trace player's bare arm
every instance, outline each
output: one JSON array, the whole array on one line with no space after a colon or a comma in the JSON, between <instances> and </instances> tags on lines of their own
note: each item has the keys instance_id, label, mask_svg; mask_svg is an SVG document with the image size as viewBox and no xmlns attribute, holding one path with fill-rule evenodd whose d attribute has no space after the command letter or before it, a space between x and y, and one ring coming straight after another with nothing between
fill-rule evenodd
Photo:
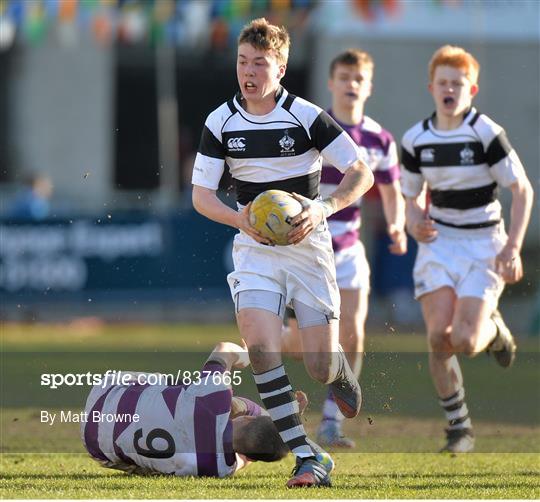
<instances>
[{"instance_id":1,"label":"player's bare arm","mask_svg":"<svg viewBox=\"0 0 540 502\"><path fill-rule=\"evenodd\" d=\"M245 206L242 211L236 211L220 201L216 194L215 190L210 189L196 185L193 186L192 199L193 205L197 212L216 222L228 225L244 232L258 242L269 245L274 244L271 240L263 236L249 224L249 209L251 203Z\"/></svg>"},{"instance_id":2,"label":"player's bare arm","mask_svg":"<svg viewBox=\"0 0 540 502\"><path fill-rule=\"evenodd\" d=\"M352 165L346 172L345 175L335 191L328 197L322 201L313 201L293 192L293 196L303 204L304 210L292 220L292 225L296 227L289 234L289 242L292 244L297 244L301 241L318 226L323 219L340 210L350 205L370 189L374 182L374 178L373 174L367 165L363 162L359 160Z\"/></svg>"},{"instance_id":3,"label":"player's bare arm","mask_svg":"<svg viewBox=\"0 0 540 502\"><path fill-rule=\"evenodd\" d=\"M514 283L519 281L523 276L523 268L520 254L525 234L530 217L533 200L533 189L527 177L523 174L515 183L510 186L512 194L511 215L511 219L507 242L496 258L496 269L506 283Z\"/></svg>"},{"instance_id":4,"label":"player's bare arm","mask_svg":"<svg viewBox=\"0 0 540 502\"><path fill-rule=\"evenodd\" d=\"M378 186L382 201L383 209L387 226L387 232L393 243L388 247L392 254L401 255L407 253L407 238L405 233L404 208L405 204L401 192L398 180L388 184L379 184Z\"/></svg>"},{"instance_id":5,"label":"player's bare arm","mask_svg":"<svg viewBox=\"0 0 540 502\"><path fill-rule=\"evenodd\" d=\"M406 197L405 207L406 219L406 227L411 236L418 242L431 242L437 238L437 231L434 226L434 222L429 217L421 206L418 201L418 197Z\"/></svg>"},{"instance_id":6,"label":"player's bare arm","mask_svg":"<svg viewBox=\"0 0 540 502\"><path fill-rule=\"evenodd\" d=\"M207 361L216 361L222 363L228 371L232 368L245 368L250 364L248 352L246 347L235 344L231 342L219 342L214 349Z\"/></svg>"}]
</instances>

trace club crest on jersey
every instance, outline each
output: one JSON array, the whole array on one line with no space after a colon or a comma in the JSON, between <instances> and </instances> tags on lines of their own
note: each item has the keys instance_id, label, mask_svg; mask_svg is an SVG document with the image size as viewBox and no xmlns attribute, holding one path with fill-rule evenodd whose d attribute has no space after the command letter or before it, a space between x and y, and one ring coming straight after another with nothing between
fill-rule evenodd
<instances>
[{"instance_id":1,"label":"club crest on jersey","mask_svg":"<svg viewBox=\"0 0 540 502\"><path fill-rule=\"evenodd\" d=\"M279 144L281 148L281 156L288 156L293 155L295 154L293 146L294 146L295 142L295 140L289 136L288 130L284 130L284 136L279 140Z\"/></svg>"},{"instance_id":2,"label":"club crest on jersey","mask_svg":"<svg viewBox=\"0 0 540 502\"><path fill-rule=\"evenodd\" d=\"M420 158L422 162L434 162L435 157L434 150L433 148L424 148L426 149L422 149L420 154Z\"/></svg>"},{"instance_id":3,"label":"club crest on jersey","mask_svg":"<svg viewBox=\"0 0 540 502\"><path fill-rule=\"evenodd\" d=\"M468 145L464 145L466 146L460 151L461 165L469 165L474 163L474 152Z\"/></svg>"},{"instance_id":4,"label":"club crest on jersey","mask_svg":"<svg viewBox=\"0 0 540 502\"><path fill-rule=\"evenodd\" d=\"M235 138L230 138L227 142L227 147L229 151L234 152L245 151L245 141L246 141L244 137L239 137Z\"/></svg>"}]
</instances>

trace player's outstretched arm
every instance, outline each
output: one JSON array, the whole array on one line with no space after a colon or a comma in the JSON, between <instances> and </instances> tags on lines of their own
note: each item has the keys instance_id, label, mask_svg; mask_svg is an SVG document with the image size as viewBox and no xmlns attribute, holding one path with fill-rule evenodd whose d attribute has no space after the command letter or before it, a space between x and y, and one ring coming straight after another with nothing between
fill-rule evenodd
<instances>
[{"instance_id":1,"label":"player's outstretched arm","mask_svg":"<svg viewBox=\"0 0 540 502\"><path fill-rule=\"evenodd\" d=\"M247 348L230 342L219 342L216 346L206 362L215 361L220 363L228 370L234 367L237 368L246 368L250 363Z\"/></svg>"},{"instance_id":2,"label":"player's outstretched arm","mask_svg":"<svg viewBox=\"0 0 540 502\"><path fill-rule=\"evenodd\" d=\"M300 242L310 233L315 229L324 218L328 218L332 214L350 205L370 189L374 182L374 178L373 174L366 164L359 160L349 167L337 189L328 197L321 201L313 201L297 194L293 193L294 197L301 202L304 208L302 212L293 219L291 223L295 228L288 235L290 244L296 244Z\"/></svg>"},{"instance_id":3,"label":"player's outstretched arm","mask_svg":"<svg viewBox=\"0 0 540 502\"><path fill-rule=\"evenodd\" d=\"M496 267L498 272L506 283L514 283L520 280L523 276L523 269L520 254L531 212L533 200L533 189L524 172L523 175L519 177L517 182L513 183L510 187L512 194L512 201L510 214L511 218L507 242L496 258Z\"/></svg>"},{"instance_id":4,"label":"player's outstretched arm","mask_svg":"<svg viewBox=\"0 0 540 502\"><path fill-rule=\"evenodd\" d=\"M264 244L273 245L272 241L264 237L255 229L249 224L249 208L251 203L246 206L241 212L236 211L220 201L216 194L215 190L210 189L197 185L193 185L192 198L193 205L196 211L214 221L234 227L244 232L257 241Z\"/></svg>"},{"instance_id":5,"label":"player's outstretched arm","mask_svg":"<svg viewBox=\"0 0 540 502\"><path fill-rule=\"evenodd\" d=\"M388 184L378 184L379 191L381 195L383 209L387 225L387 232L393 243L389 247L390 253L398 255L404 255L407 251L407 239L404 228L405 224L405 205L403 197L401 193L399 180L396 180Z\"/></svg>"}]
</instances>

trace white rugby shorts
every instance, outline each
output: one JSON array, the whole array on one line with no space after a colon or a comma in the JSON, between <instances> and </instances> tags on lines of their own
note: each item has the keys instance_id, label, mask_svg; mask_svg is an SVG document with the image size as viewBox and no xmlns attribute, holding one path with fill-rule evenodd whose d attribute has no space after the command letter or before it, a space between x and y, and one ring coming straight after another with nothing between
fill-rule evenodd
<instances>
[{"instance_id":1,"label":"white rugby shorts","mask_svg":"<svg viewBox=\"0 0 540 502\"><path fill-rule=\"evenodd\" d=\"M495 269L495 258L506 242L507 236L502 225L498 228L473 230L456 229L435 225L439 233L435 241L428 243L418 243L418 251L413 272L415 287L415 295L417 299L426 294L445 286L451 287L455 292L458 298L467 297L477 297L487 302L492 308L496 308L501 294L504 288L504 282Z\"/></svg>"},{"instance_id":2,"label":"white rugby shorts","mask_svg":"<svg viewBox=\"0 0 540 502\"><path fill-rule=\"evenodd\" d=\"M331 318L339 318L340 298L336 279L334 257L330 235L326 222L322 223L299 244L286 246L266 246L258 243L242 231L234 237L232 253L234 270L227 278L233 300L239 291L252 290L270 291L282 294L285 298L285 304L289 305L295 299Z\"/></svg>"},{"instance_id":3,"label":"white rugby shorts","mask_svg":"<svg viewBox=\"0 0 540 502\"><path fill-rule=\"evenodd\" d=\"M337 282L339 289L358 289L369 293L370 287L370 268L366 257L364 245L358 241L352 246L334 253L336 269Z\"/></svg>"}]
</instances>

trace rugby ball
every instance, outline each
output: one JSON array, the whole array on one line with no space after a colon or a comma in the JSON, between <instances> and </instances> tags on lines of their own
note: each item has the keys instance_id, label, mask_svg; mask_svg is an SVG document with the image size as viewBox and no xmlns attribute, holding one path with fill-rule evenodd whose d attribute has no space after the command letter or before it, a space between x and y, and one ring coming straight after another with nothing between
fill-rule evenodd
<instances>
[{"instance_id":1,"label":"rugby ball","mask_svg":"<svg viewBox=\"0 0 540 502\"><path fill-rule=\"evenodd\" d=\"M250 224L264 236L269 238L277 245L284 246L289 245L287 234L292 230L291 220L302 211L302 204L287 192L280 190L268 190L258 195L253 201L250 208Z\"/></svg>"}]
</instances>

